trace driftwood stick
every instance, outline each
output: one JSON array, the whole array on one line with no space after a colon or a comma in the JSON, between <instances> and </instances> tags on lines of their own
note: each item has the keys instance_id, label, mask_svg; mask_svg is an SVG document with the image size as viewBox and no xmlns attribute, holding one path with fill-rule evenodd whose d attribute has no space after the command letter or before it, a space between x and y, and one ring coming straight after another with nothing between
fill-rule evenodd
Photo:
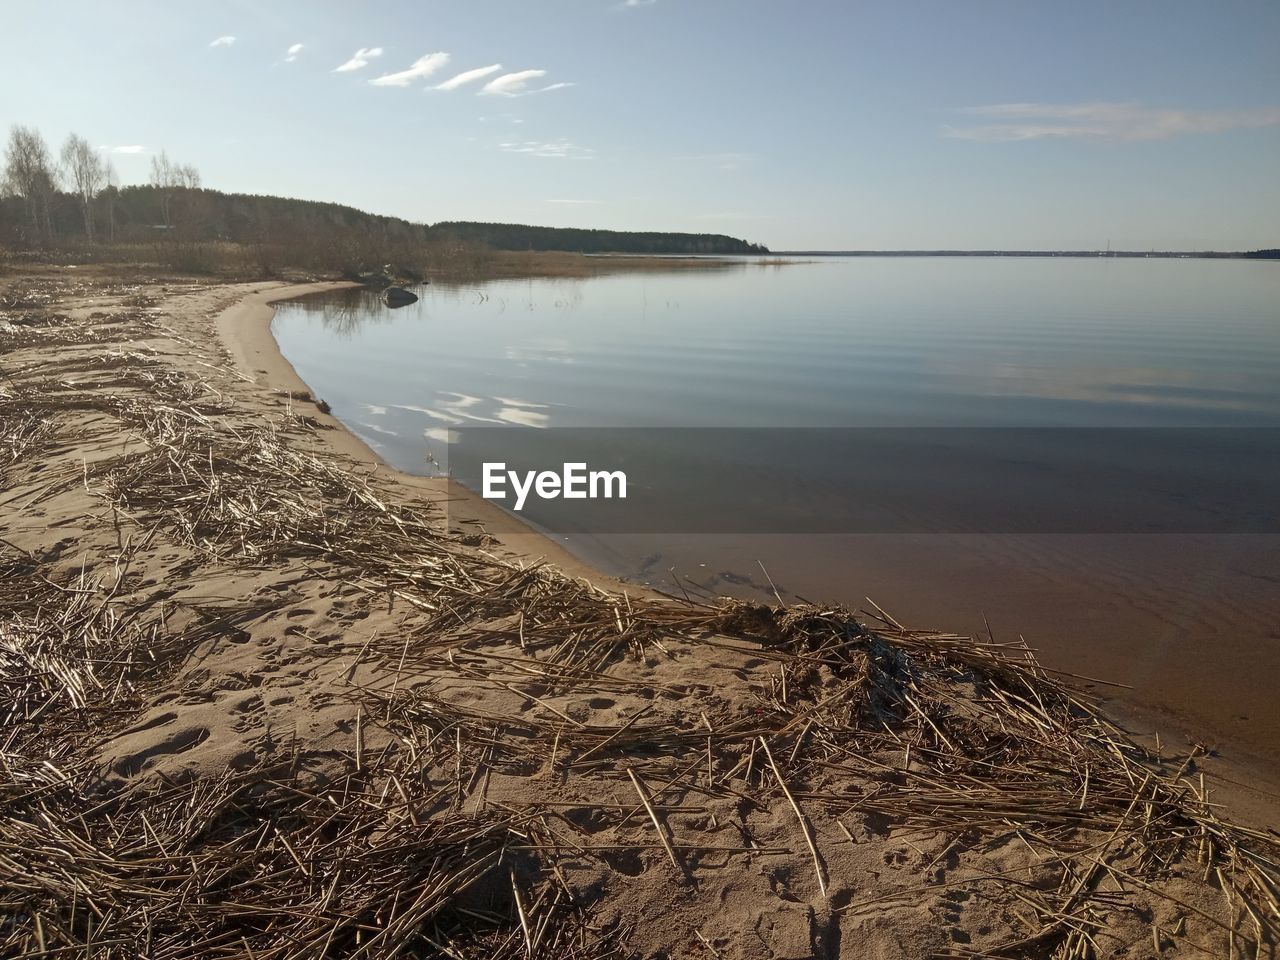
<instances>
[{"instance_id":1,"label":"driftwood stick","mask_svg":"<svg viewBox=\"0 0 1280 960\"><path fill-rule=\"evenodd\" d=\"M653 805L647 789L642 781L632 769L628 766L627 773L658 834L660 840L671 862L683 877L685 869L677 857L671 841Z\"/></svg>"},{"instance_id":2,"label":"driftwood stick","mask_svg":"<svg viewBox=\"0 0 1280 960\"><path fill-rule=\"evenodd\" d=\"M799 821L807 845L811 853L820 890L823 897L827 897L827 891L824 867L815 842L810 824L790 791L772 755L766 740L762 736L757 739L764 752L768 764L772 770L779 786Z\"/></svg>"}]
</instances>

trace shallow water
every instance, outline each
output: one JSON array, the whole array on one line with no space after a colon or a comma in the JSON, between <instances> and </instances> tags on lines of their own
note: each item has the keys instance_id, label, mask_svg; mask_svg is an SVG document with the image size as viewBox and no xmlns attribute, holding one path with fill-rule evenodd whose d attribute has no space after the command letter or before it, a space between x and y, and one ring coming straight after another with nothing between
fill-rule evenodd
<instances>
[{"instance_id":1,"label":"shallow water","mask_svg":"<svg viewBox=\"0 0 1280 960\"><path fill-rule=\"evenodd\" d=\"M787 265L619 274L582 280L525 280L418 289L420 302L393 312L365 292L323 295L280 306L273 329L285 355L333 412L391 464L425 474L446 462L446 431L519 426L541 430L536 443L553 463L571 428L887 428L908 436L917 427L1094 428L1096 462L1112 462L1134 434L1112 428L1258 428L1261 437L1280 427L1280 265L1246 260L855 258ZM1136 699L1160 705L1179 721L1239 740L1280 767L1280 710L1260 682L1280 665L1280 538L1194 524L1143 537L1122 523L1042 534L1021 527L954 530L933 521L821 535L788 531L785 522L682 528L566 524L562 512L532 504L526 514L588 560L619 576L677 592L702 588L759 597L781 594L860 605L867 595L909 622L1029 639L1054 666L1132 684ZM956 487L944 465L885 485L914 495L907 516ZM1213 460L1241 470L1231 483L1250 487L1250 517L1275 493L1274 482L1243 456L1217 453ZM1205 467L1206 454L1174 433L1159 472L1176 481ZM795 498L795 474L761 469L741 484L772 504ZM667 475L696 476L714 456L693 442L662 463ZM828 510L842 483L816 476L801 506ZM486 450L501 458L510 434L495 430ZM1206 500L1214 510L1231 498L1229 485ZM1007 494L1002 478L987 486L994 502ZM1141 493L1115 508L1132 517ZM1195 500L1171 487L1170 502ZM993 458L1026 466L1023 454Z\"/></svg>"}]
</instances>

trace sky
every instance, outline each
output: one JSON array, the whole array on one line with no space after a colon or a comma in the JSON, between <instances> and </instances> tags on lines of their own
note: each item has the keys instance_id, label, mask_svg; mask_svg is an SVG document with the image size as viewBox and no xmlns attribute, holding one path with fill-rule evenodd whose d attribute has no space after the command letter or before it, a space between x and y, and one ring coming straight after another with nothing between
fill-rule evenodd
<instances>
[{"instance_id":1,"label":"sky","mask_svg":"<svg viewBox=\"0 0 1280 960\"><path fill-rule=\"evenodd\" d=\"M1280 243L1280 2L1094 0L884 0L430 0L360 4L255 0L66 2L6 0L0 40L0 124L34 124L55 149L74 130L109 154L124 182L143 182L155 152L197 167L209 188L333 201L427 223L458 219L732 234L780 249L1177 249L1251 249Z\"/></svg>"}]
</instances>

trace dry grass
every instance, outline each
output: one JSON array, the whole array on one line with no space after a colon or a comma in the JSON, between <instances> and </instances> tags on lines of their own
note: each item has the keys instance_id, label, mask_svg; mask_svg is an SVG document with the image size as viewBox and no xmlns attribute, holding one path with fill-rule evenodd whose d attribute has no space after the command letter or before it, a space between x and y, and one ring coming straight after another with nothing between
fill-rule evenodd
<instances>
[{"instance_id":1,"label":"dry grass","mask_svg":"<svg viewBox=\"0 0 1280 960\"><path fill-rule=\"evenodd\" d=\"M669 256L601 255L548 251L506 251L455 243L388 246L345 246L338 237L329 242L282 244L265 251L253 245L223 241L176 245L157 243L118 243L111 245L88 245L48 251L31 251L13 255L13 266L32 268L73 265L130 276L141 270L237 280L271 279L281 277L300 279L354 279L361 271L376 271L388 264L410 279L427 279L434 283L469 284L496 279L539 278L583 278L625 272L665 272L705 269L741 268L747 264L780 265L791 261L769 259ZM0 268L6 262L0 249Z\"/></svg>"}]
</instances>

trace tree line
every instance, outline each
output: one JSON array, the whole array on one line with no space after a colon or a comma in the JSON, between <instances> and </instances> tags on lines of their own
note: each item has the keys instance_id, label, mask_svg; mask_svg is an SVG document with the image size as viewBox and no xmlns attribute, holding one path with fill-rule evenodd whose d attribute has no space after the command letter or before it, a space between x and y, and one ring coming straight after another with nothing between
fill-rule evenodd
<instances>
[{"instance_id":1,"label":"tree line","mask_svg":"<svg viewBox=\"0 0 1280 960\"><path fill-rule=\"evenodd\" d=\"M431 227L436 234L482 243L501 250L566 251L588 253L671 254L704 255L722 254L761 254L769 252L767 246L720 234L699 234L664 232L641 232L533 226L506 223L442 222Z\"/></svg>"},{"instance_id":2,"label":"tree line","mask_svg":"<svg viewBox=\"0 0 1280 960\"><path fill-rule=\"evenodd\" d=\"M7 214L0 222L6 228L0 239L21 247L54 247L60 239L78 236L91 242L101 240L114 243L122 193L115 166L78 134L70 134L55 159L43 136L31 126L15 125L10 130L0 182L0 213ZM147 216L165 229L175 226L182 198L200 189L200 175L194 166L173 163L164 151L152 158L148 185L154 211Z\"/></svg>"},{"instance_id":3,"label":"tree line","mask_svg":"<svg viewBox=\"0 0 1280 960\"><path fill-rule=\"evenodd\" d=\"M475 250L560 251L587 253L702 254L762 253L768 248L723 235L567 229L518 225L453 222L430 225L367 213L342 204L223 192L206 188L196 166L172 161L164 151L152 157L146 184L122 185L113 164L82 137L72 133L55 153L35 128L15 124L9 133L0 174L0 245L16 250L54 250L144 247L169 266L199 270L234 247L237 255L263 273L272 273L284 266L354 274L389 263L408 265L471 254Z\"/></svg>"}]
</instances>

